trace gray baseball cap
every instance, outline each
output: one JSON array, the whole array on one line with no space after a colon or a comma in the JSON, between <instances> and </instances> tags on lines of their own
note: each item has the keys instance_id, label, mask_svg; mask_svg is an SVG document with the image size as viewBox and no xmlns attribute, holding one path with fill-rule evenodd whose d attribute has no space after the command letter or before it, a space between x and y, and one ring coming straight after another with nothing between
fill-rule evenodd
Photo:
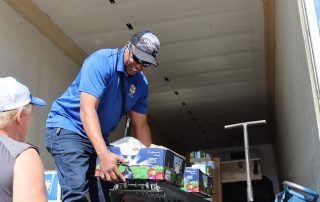
<instances>
[{"instance_id":1,"label":"gray baseball cap","mask_svg":"<svg viewBox=\"0 0 320 202\"><path fill-rule=\"evenodd\" d=\"M132 45L131 49L132 49L134 55L139 59L143 61L148 62L156 66L158 66L158 64L156 60L156 56L160 47L160 42L158 38L153 32L149 31L142 31L137 33L132 37L130 41Z\"/></svg>"}]
</instances>

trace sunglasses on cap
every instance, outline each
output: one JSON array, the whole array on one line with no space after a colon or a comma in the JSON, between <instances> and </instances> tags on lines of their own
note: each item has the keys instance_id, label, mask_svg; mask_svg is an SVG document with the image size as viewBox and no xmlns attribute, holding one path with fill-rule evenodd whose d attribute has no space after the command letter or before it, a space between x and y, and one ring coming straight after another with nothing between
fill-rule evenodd
<instances>
[{"instance_id":1,"label":"sunglasses on cap","mask_svg":"<svg viewBox=\"0 0 320 202\"><path fill-rule=\"evenodd\" d=\"M141 64L145 67L149 67L151 64L151 63L144 61L138 58L132 53L132 57L135 62L139 64Z\"/></svg>"}]
</instances>

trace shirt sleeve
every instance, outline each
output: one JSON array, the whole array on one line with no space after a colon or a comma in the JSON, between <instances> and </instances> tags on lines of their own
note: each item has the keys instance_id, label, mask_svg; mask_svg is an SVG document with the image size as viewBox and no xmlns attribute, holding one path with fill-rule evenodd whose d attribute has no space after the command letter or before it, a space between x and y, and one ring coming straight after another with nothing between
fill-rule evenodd
<instances>
[{"instance_id":1,"label":"shirt sleeve","mask_svg":"<svg viewBox=\"0 0 320 202\"><path fill-rule=\"evenodd\" d=\"M81 71L81 75L79 87L79 91L88 93L98 98L99 99L101 99L107 86L108 86L109 80L111 77L112 71L114 64L114 63L109 60L105 57L96 53L94 53L86 59L82 67Z\"/></svg>"}]
</instances>

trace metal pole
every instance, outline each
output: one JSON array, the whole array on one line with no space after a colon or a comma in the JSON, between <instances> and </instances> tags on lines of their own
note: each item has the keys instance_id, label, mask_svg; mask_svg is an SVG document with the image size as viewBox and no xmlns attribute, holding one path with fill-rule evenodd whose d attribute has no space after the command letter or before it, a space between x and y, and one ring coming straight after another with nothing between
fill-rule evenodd
<instances>
[{"instance_id":1,"label":"metal pole","mask_svg":"<svg viewBox=\"0 0 320 202\"><path fill-rule=\"evenodd\" d=\"M251 202L252 200L253 202L253 194L251 181L250 168L250 158L249 147L249 143L247 129L247 124L244 124L243 127L244 135L244 139L245 155L246 167L246 171L247 189L247 200Z\"/></svg>"},{"instance_id":2,"label":"metal pole","mask_svg":"<svg viewBox=\"0 0 320 202\"><path fill-rule=\"evenodd\" d=\"M126 122L125 121L125 126L124 137L129 137L130 136L131 128L130 124L131 118L130 119L129 115L127 115L125 120Z\"/></svg>"},{"instance_id":3,"label":"metal pole","mask_svg":"<svg viewBox=\"0 0 320 202\"><path fill-rule=\"evenodd\" d=\"M266 120L259 120L261 121L256 121L240 123L236 124L228 125L225 126L225 129L228 129L241 126L243 127L243 132L244 142L245 152L246 170L247 189L247 200L248 202L252 202L253 200L253 194L251 181L250 168L250 159L249 144L247 128L248 125L252 125L266 123Z\"/></svg>"}]
</instances>

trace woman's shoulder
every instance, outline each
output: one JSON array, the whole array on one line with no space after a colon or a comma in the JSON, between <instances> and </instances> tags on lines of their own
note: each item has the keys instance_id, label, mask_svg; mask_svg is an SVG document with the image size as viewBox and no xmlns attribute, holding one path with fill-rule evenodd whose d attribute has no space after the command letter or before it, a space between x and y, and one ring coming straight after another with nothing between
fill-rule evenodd
<instances>
[{"instance_id":1,"label":"woman's shoulder","mask_svg":"<svg viewBox=\"0 0 320 202\"><path fill-rule=\"evenodd\" d=\"M0 141L3 145L9 152L11 156L16 157L22 152L29 148L35 148L33 149L37 150L37 147L33 145L28 143L22 142L17 141L9 137L3 136L1 136L0 139Z\"/></svg>"}]
</instances>

